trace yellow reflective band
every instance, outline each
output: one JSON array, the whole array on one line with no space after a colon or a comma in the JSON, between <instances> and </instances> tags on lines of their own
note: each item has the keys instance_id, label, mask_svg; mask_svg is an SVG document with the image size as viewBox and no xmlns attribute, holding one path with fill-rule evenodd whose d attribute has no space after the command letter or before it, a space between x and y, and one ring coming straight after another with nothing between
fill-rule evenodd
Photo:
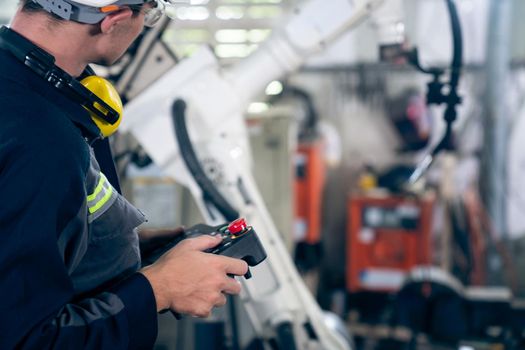
<instances>
[{"instance_id":1,"label":"yellow reflective band","mask_svg":"<svg viewBox=\"0 0 525 350\"><path fill-rule=\"evenodd\" d=\"M112 192L112 188L110 187L106 192L102 198L93 206L89 207L89 211L92 215L94 213L99 209L111 198Z\"/></svg>"},{"instance_id":2,"label":"yellow reflective band","mask_svg":"<svg viewBox=\"0 0 525 350\"><path fill-rule=\"evenodd\" d=\"M102 172L100 172L100 178L98 183L92 195L87 196L87 200L90 201L91 201L96 198L97 195L99 194L103 187L104 183L107 180Z\"/></svg>"}]
</instances>

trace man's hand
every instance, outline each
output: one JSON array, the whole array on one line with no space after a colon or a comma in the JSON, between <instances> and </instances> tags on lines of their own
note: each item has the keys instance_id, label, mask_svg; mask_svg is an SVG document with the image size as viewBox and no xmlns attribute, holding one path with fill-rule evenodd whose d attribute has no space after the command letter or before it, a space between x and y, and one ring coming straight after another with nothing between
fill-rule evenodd
<instances>
[{"instance_id":1,"label":"man's hand","mask_svg":"<svg viewBox=\"0 0 525 350\"><path fill-rule=\"evenodd\" d=\"M199 317L205 317L209 316L213 307L225 305L226 301L224 293L231 294L239 294L241 289L240 283L227 275L244 275L248 269L247 263L243 260L202 252L217 245L221 242L221 237L206 235L184 240L165 254L155 263L141 270L152 286L155 295L158 311L169 309L176 312Z\"/></svg>"}]
</instances>

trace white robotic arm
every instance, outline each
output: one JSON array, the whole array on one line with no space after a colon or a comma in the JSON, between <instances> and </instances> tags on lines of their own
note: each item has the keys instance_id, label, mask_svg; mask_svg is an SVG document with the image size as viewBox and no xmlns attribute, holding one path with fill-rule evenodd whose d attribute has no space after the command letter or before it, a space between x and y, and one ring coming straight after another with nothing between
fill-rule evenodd
<instances>
[{"instance_id":1,"label":"white robotic arm","mask_svg":"<svg viewBox=\"0 0 525 350\"><path fill-rule=\"evenodd\" d=\"M208 223L219 224L229 218L209 200L182 156L183 152L175 138L172 115L175 100L183 100L187 104L186 123L192 146L206 175L239 216L245 217L248 223L254 227L268 254L267 260L253 269L253 278L243 282L242 301L258 336L263 339L275 338L280 325L290 325L295 336L295 346L299 349L349 349L346 339L325 325L322 312L300 277L265 206L251 173L251 161L249 144L243 113L254 97L261 93L268 83L298 69L310 55L321 50L342 33L367 18L384 3L387 8L380 11L385 16L378 16L376 22L382 28L379 33L389 40L388 44L402 45L404 29L399 20L400 0L312 0L293 13L285 26L278 30L253 54L227 70L221 69L214 55L205 48L173 68L127 104L122 128L132 133L155 162L170 176L190 189Z\"/></svg>"}]
</instances>

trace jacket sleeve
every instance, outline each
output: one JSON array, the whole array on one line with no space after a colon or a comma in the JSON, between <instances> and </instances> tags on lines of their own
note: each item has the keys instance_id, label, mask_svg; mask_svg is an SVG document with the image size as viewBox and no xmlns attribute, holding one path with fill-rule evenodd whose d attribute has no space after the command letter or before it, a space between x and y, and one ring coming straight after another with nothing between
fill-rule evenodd
<instances>
[{"instance_id":1,"label":"jacket sleeve","mask_svg":"<svg viewBox=\"0 0 525 350\"><path fill-rule=\"evenodd\" d=\"M64 230L75 231L74 218L85 201L84 174L89 160L88 156L78 156L86 153L71 123L70 129L51 131L61 136L73 134L76 138L61 140L44 134L45 125L40 128L34 125L23 132L19 132L20 125L4 125L0 138L0 349L145 349L153 347L157 331L157 318L155 300L151 286L144 276L138 273L95 295L80 299L76 297L70 275L70 262L64 260L63 250L78 249L87 239L80 231L68 238L77 242L62 247L57 243ZM57 125L56 129L68 126Z\"/></svg>"}]
</instances>

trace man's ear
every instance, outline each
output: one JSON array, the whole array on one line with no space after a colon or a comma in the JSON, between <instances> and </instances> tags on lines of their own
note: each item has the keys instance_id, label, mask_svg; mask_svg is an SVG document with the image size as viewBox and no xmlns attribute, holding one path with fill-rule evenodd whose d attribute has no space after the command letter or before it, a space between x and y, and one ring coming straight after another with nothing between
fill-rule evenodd
<instances>
[{"instance_id":1,"label":"man's ear","mask_svg":"<svg viewBox=\"0 0 525 350\"><path fill-rule=\"evenodd\" d=\"M127 8L122 8L118 10L110 13L100 22L101 32L105 34L107 33L111 33L114 29L117 24L132 17L133 13L131 9Z\"/></svg>"}]
</instances>

